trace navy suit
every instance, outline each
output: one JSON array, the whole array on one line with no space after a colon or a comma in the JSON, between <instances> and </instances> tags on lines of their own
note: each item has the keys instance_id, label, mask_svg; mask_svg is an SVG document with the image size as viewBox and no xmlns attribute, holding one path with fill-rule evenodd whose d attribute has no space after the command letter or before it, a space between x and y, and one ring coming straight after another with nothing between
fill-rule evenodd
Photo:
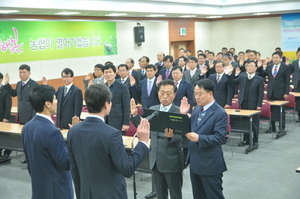
<instances>
[{"instance_id":1,"label":"navy suit","mask_svg":"<svg viewBox=\"0 0 300 199\"><path fill-rule=\"evenodd\" d=\"M144 144L140 142L137 144L130 156L127 155L123 143L122 136L120 131L106 124L99 118L91 117L87 117L84 121L72 127L68 133L67 141L71 165L71 169L75 188L77 199L97 198L118 199L127 199L126 182L124 177L131 177L132 175L144 158L149 152L149 148Z\"/></svg>"},{"instance_id":2,"label":"navy suit","mask_svg":"<svg viewBox=\"0 0 300 199\"><path fill-rule=\"evenodd\" d=\"M57 199L61 198L68 199L73 199L72 179L70 169L70 163L67 150L65 146L65 142L60 131L55 126L49 119L36 115L32 120L26 123L22 130L22 142L27 163L28 171L31 177L32 191L32 199Z\"/></svg>"},{"instance_id":3,"label":"navy suit","mask_svg":"<svg viewBox=\"0 0 300 199\"><path fill-rule=\"evenodd\" d=\"M131 74L136 80L137 78L137 71L136 71L133 69L132 69Z\"/></svg>"},{"instance_id":4,"label":"navy suit","mask_svg":"<svg viewBox=\"0 0 300 199\"><path fill-rule=\"evenodd\" d=\"M154 79L154 82L151 91L150 96L148 96L147 85L148 87L148 79L146 78L140 82L138 87L135 85L130 88L139 95L141 99L142 108L148 108L152 106L160 104L158 97L156 83L157 78L153 79L152 78L152 82Z\"/></svg>"},{"instance_id":5,"label":"navy suit","mask_svg":"<svg viewBox=\"0 0 300 199\"><path fill-rule=\"evenodd\" d=\"M31 106L29 100L29 95L33 89L37 86L38 86L38 83L31 79L29 79L27 83L23 86L22 85L22 81L19 81L17 84L16 89L13 89L10 84L7 84L2 87L7 90L9 94L13 97L17 96L18 100L18 119L21 124L25 124L26 123L34 117L35 113L35 112Z\"/></svg>"},{"instance_id":6,"label":"navy suit","mask_svg":"<svg viewBox=\"0 0 300 199\"><path fill-rule=\"evenodd\" d=\"M198 125L197 124L198 117L200 110L200 106L196 106L194 110L190 119L191 123L191 132L196 132L199 136L198 142L194 142L190 141L189 146L187 157L187 161L190 165L190 171L193 191L194 199L203 198L214 199L219 198L224 198L222 191L222 173L227 170L223 155L222 146L226 139L228 121L228 117L224 109L215 102L204 112L206 113Z\"/></svg>"},{"instance_id":7,"label":"navy suit","mask_svg":"<svg viewBox=\"0 0 300 199\"><path fill-rule=\"evenodd\" d=\"M174 98L173 102L176 106L180 107L181 101L183 97L186 97L188 100L188 102L191 106L191 110L192 108L194 97L194 91L193 87L191 83L183 79L182 78L179 86L176 92L175 98Z\"/></svg>"},{"instance_id":8,"label":"navy suit","mask_svg":"<svg viewBox=\"0 0 300 199\"><path fill-rule=\"evenodd\" d=\"M165 80L166 78L166 73L167 69L165 67L161 69L159 73L159 75L163 76L162 77L162 80ZM169 69L170 71L169 75L167 79L173 79L172 74L172 68Z\"/></svg>"},{"instance_id":9,"label":"navy suit","mask_svg":"<svg viewBox=\"0 0 300 199\"><path fill-rule=\"evenodd\" d=\"M155 76L157 76L155 77L159 76L160 70L164 68L164 62L160 62L162 63L158 62L156 63L155 64L157 68L157 72Z\"/></svg>"},{"instance_id":10,"label":"navy suit","mask_svg":"<svg viewBox=\"0 0 300 199\"><path fill-rule=\"evenodd\" d=\"M73 84L69 89L67 94L64 97L64 92L65 86L60 86L56 94L56 97L58 101L57 108L56 126L61 128L62 129L69 129L69 128L68 124L72 124L72 117L75 116L80 117L82 110L83 100L82 96L82 92L78 87Z\"/></svg>"},{"instance_id":11,"label":"navy suit","mask_svg":"<svg viewBox=\"0 0 300 199\"><path fill-rule=\"evenodd\" d=\"M223 73L222 77L218 83L217 82L216 77L217 79L217 73L213 74L212 74L207 78L209 79L214 83L215 87L214 97L216 102L222 107L224 107L227 103L227 105L231 105L232 103L233 91L233 87L228 80L228 76L224 73Z\"/></svg>"},{"instance_id":12,"label":"navy suit","mask_svg":"<svg viewBox=\"0 0 300 199\"><path fill-rule=\"evenodd\" d=\"M106 123L115 128L119 130L123 129L122 128L122 125L129 125L130 111L130 97L128 89L125 85L118 81L114 81L114 82L109 88L113 96L111 101L112 105L110 113L107 117L106 115L107 122Z\"/></svg>"}]
</instances>

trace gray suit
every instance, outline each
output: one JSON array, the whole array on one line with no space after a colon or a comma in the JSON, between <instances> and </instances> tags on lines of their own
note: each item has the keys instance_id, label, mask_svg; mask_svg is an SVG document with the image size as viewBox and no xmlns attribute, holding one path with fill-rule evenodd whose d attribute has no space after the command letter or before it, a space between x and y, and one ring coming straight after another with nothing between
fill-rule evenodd
<instances>
[{"instance_id":1,"label":"gray suit","mask_svg":"<svg viewBox=\"0 0 300 199\"><path fill-rule=\"evenodd\" d=\"M294 85L294 89L297 93L298 92L300 91L300 88L297 87L300 86L299 84L300 76L300 72L299 59L295 60L290 66L290 70L292 75L293 73L292 80L292 84Z\"/></svg>"},{"instance_id":2,"label":"gray suit","mask_svg":"<svg viewBox=\"0 0 300 199\"><path fill-rule=\"evenodd\" d=\"M193 88L196 86L196 82L200 79L200 70L198 69L196 69L195 74L194 73L193 77L191 77L190 72L190 70L185 71L183 75L183 79L184 79L192 84Z\"/></svg>"},{"instance_id":3,"label":"gray suit","mask_svg":"<svg viewBox=\"0 0 300 199\"><path fill-rule=\"evenodd\" d=\"M156 189L157 197L159 199L168 199L168 188L170 192L171 199L182 199L181 187L182 189L182 172L184 168L184 157L181 142L182 138L178 135L175 135L171 138L167 138L163 132L155 132L151 131L151 141L149 159L150 169L152 169ZM180 113L179 107L173 104L168 112ZM131 119L134 125L139 125L141 117L136 116ZM153 110L159 110L161 105L156 105L149 108Z\"/></svg>"},{"instance_id":4,"label":"gray suit","mask_svg":"<svg viewBox=\"0 0 300 199\"><path fill-rule=\"evenodd\" d=\"M19 81L17 84L16 89L13 89L10 84L7 84L2 87L7 90L9 94L13 97L17 96L18 98L18 118L20 123L23 124L27 123L28 121L32 119L35 114L35 112L30 104L29 99L29 95L33 89L37 86L38 86L38 83L31 79L29 79L29 81L22 87L22 81Z\"/></svg>"},{"instance_id":5,"label":"gray suit","mask_svg":"<svg viewBox=\"0 0 300 199\"><path fill-rule=\"evenodd\" d=\"M99 78L96 78L92 80L93 84L98 84L96 83L100 84L104 84L104 76L103 76ZM85 79L83 80L84 84L84 88L87 89L88 87L89 80Z\"/></svg>"}]
</instances>

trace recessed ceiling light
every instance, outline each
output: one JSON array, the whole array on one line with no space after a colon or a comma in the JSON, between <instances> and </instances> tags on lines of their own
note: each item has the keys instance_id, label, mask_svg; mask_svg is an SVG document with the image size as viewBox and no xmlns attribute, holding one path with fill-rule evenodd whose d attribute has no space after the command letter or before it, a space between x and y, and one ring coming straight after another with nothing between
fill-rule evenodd
<instances>
[{"instance_id":1,"label":"recessed ceiling light","mask_svg":"<svg viewBox=\"0 0 300 199\"><path fill-rule=\"evenodd\" d=\"M112 13L110 14L105 14L105 16L124 16L129 14L123 13Z\"/></svg>"},{"instance_id":2,"label":"recessed ceiling light","mask_svg":"<svg viewBox=\"0 0 300 199\"><path fill-rule=\"evenodd\" d=\"M162 17L167 15L164 14L153 14L149 15L146 15L146 17Z\"/></svg>"},{"instance_id":3,"label":"recessed ceiling light","mask_svg":"<svg viewBox=\"0 0 300 199\"><path fill-rule=\"evenodd\" d=\"M205 18L222 18L222 16L208 16Z\"/></svg>"},{"instance_id":4,"label":"recessed ceiling light","mask_svg":"<svg viewBox=\"0 0 300 199\"><path fill-rule=\"evenodd\" d=\"M178 17L187 18L195 18L197 16L195 15L183 15Z\"/></svg>"},{"instance_id":5,"label":"recessed ceiling light","mask_svg":"<svg viewBox=\"0 0 300 199\"><path fill-rule=\"evenodd\" d=\"M252 15L269 15L271 13L255 13Z\"/></svg>"},{"instance_id":6,"label":"recessed ceiling light","mask_svg":"<svg viewBox=\"0 0 300 199\"><path fill-rule=\"evenodd\" d=\"M55 13L53 14L62 15L70 15L81 14L81 12L57 12L59 13Z\"/></svg>"},{"instance_id":7,"label":"recessed ceiling light","mask_svg":"<svg viewBox=\"0 0 300 199\"><path fill-rule=\"evenodd\" d=\"M0 10L1 15L2 14L6 14L11 13L20 12L20 10Z\"/></svg>"}]
</instances>

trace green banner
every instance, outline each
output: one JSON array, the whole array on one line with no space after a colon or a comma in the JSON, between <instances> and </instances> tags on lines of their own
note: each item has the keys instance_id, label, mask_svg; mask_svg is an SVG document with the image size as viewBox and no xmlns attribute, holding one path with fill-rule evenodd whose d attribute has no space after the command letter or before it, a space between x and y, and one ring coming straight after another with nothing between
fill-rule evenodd
<instances>
[{"instance_id":1,"label":"green banner","mask_svg":"<svg viewBox=\"0 0 300 199\"><path fill-rule=\"evenodd\" d=\"M108 55L117 55L116 22L93 22L63 21L0 21L0 63L6 63L45 60L71 58Z\"/></svg>"}]
</instances>

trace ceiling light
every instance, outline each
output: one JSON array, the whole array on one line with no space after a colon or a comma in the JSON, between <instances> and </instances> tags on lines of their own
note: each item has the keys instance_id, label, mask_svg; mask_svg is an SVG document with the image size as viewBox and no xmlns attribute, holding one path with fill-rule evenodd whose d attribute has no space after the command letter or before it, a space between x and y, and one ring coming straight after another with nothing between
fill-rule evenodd
<instances>
[{"instance_id":1,"label":"ceiling light","mask_svg":"<svg viewBox=\"0 0 300 199\"><path fill-rule=\"evenodd\" d=\"M195 18L197 16L195 15L183 15L178 17L187 18Z\"/></svg>"},{"instance_id":2,"label":"ceiling light","mask_svg":"<svg viewBox=\"0 0 300 199\"><path fill-rule=\"evenodd\" d=\"M53 14L62 15L70 15L81 14L81 12L57 12L59 13L55 13Z\"/></svg>"},{"instance_id":3,"label":"ceiling light","mask_svg":"<svg viewBox=\"0 0 300 199\"><path fill-rule=\"evenodd\" d=\"M167 15L164 14L153 14L149 15L146 15L146 17L162 17Z\"/></svg>"},{"instance_id":4,"label":"ceiling light","mask_svg":"<svg viewBox=\"0 0 300 199\"><path fill-rule=\"evenodd\" d=\"M129 14L123 13L112 13L110 14L105 14L105 16L124 16Z\"/></svg>"},{"instance_id":5,"label":"ceiling light","mask_svg":"<svg viewBox=\"0 0 300 199\"><path fill-rule=\"evenodd\" d=\"M11 13L20 12L20 10L0 10L0 14L6 14Z\"/></svg>"},{"instance_id":6,"label":"ceiling light","mask_svg":"<svg viewBox=\"0 0 300 199\"><path fill-rule=\"evenodd\" d=\"M222 16L208 16L205 18L212 18L210 19L217 18L222 18Z\"/></svg>"},{"instance_id":7,"label":"ceiling light","mask_svg":"<svg viewBox=\"0 0 300 199\"><path fill-rule=\"evenodd\" d=\"M269 15L271 13L255 13L252 15Z\"/></svg>"}]
</instances>

